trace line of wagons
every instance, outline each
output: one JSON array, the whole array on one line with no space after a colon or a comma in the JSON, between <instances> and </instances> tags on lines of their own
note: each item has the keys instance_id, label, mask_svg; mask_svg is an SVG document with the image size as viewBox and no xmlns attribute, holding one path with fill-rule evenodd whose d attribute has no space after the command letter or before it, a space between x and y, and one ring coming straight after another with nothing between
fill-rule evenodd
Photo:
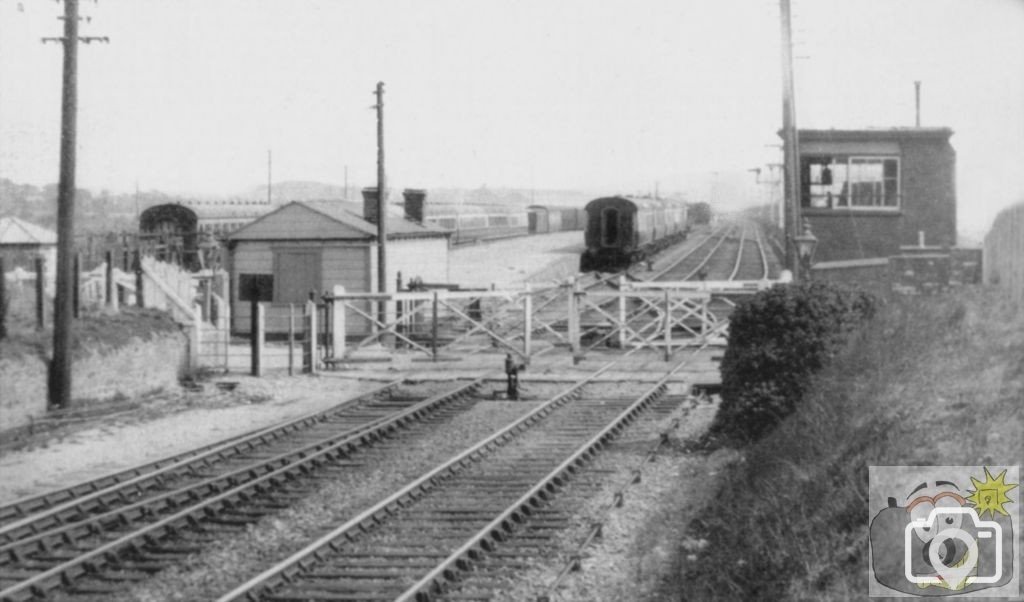
<instances>
[{"instance_id":1,"label":"line of wagons","mask_svg":"<svg viewBox=\"0 0 1024 602\"><path fill-rule=\"evenodd\" d=\"M232 204L214 203L181 204L169 203L149 207L140 214L139 228L142 241L165 250L161 254L174 256L175 260L193 269L205 267L210 263L209 256L218 241L277 207L259 203L240 202ZM488 240L527 235L583 230L587 221L584 209L575 208L533 205L524 208L491 205L426 203L423 209L423 222L451 231L451 244L459 245ZM359 215L353 205L354 215Z\"/></svg>"},{"instance_id":2,"label":"line of wagons","mask_svg":"<svg viewBox=\"0 0 1024 602\"><path fill-rule=\"evenodd\" d=\"M533 205L524 208L483 205L459 205L427 204L424 209L423 221L451 231L451 242L456 245L496 238L583 230L586 249L581 255L580 271L622 269L686 238L689 228L686 203L680 201L612 195L591 201L582 209L577 208ZM197 269L210 265L219 245L215 242L274 208L259 203L195 205L165 204L147 208L140 216L141 238L159 241L186 266Z\"/></svg>"}]
</instances>

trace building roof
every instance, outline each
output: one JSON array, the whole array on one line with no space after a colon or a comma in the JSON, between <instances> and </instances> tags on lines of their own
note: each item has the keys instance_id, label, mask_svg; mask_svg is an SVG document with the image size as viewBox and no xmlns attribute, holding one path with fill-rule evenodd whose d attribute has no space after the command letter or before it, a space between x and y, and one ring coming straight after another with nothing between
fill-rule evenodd
<instances>
[{"instance_id":1,"label":"building roof","mask_svg":"<svg viewBox=\"0 0 1024 602\"><path fill-rule=\"evenodd\" d=\"M294 201L259 218L230 235L229 240L369 240L377 238L377 225L364 219L360 214L361 206L341 201ZM388 239L403 238L444 237L449 236L451 232L429 224L420 224L406 219L402 216L389 213L387 217Z\"/></svg>"},{"instance_id":2,"label":"building roof","mask_svg":"<svg viewBox=\"0 0 1024 602\"><path fill-rule=\"evenodd\" d=\"M953 135L953 129L946 127L890 127L888 128L841 129L798 129L798 136L800 140L826 141L855 140L859 141L866 140L872 141L883 140L925 139L929 138L947 139Z\"/></svg>"},{"instance_id":3,"label":"building roof","mask_svg":"<svg viewBox=\"0 0 1024 602\"><path fill-rule=\"evenodd\" d=\"M0 245L55 245L57 241L57 234L47 229L14 217L0 218Z\"/></svg>"}]
</instances>

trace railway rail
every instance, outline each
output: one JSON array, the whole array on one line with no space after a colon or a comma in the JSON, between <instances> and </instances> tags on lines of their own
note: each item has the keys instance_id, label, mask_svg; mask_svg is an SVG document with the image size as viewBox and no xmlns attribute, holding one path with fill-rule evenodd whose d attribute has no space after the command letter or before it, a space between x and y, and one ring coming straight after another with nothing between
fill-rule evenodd
<instances>
[{"instance_id":1,"label":"railway rail","mask_svg":"<svg viewBox=\"0 0 1024 602\"><path fill-rule=\"evenodd\" d=\"M323 474L339 474L359 464L360 453L416 424L442 420L468 406L483 377L432 397L382 400L366 395L346 403L333 411L323 412L248 437L119 482L93 494L84 494L5 525L9 538L0 547L0 601L41 598L58 589L70 594L102 595L122 588L124 581L141 580L216 539L220 530L237 530L308 495ZM393 382L372 393L391 389Z\"/></svg>"},{"instance_id":2,"label":"railway rail","mask_svg":"<svg viewBox=\"0 0 1024 602\"><path fill-rule=\"evenodd\" d=\"M682 399L664 400L667 384L672 375L688 362L689 357L670 369L659 381L638 396L610 396L591 382L617 362L609 363L498 432L447 461L287 559L223 596L219 602L242 600L376 599L427 600L443 592L449 583L487 558L515 566L517 553L498 549L515 533L553 531L566 525L563 517L546 512L544 505L561 491L590 460L643 411L658 403L680 403Z\"/></svg>"},{"instance_id":3,"label":"railway rail","mask_svg":"<svg viewBox=\"0 0 1024 602\"><path fill-rule=\"evenodd\" d=\"M328 409L313 412L271 427L262 428L173 455L168 456L61 489L22 498L0 506L0 542L10 541L11 524L60 506L74 503L79 505L88 503L89 498L100 498L100 504L104 495L120 496L118 487L130 482L132 488L144 487L146 481L158 478L165 480L176 472L189 472L194 462L214 462L225 459L246 449L253 449L310 428L326 424L331 425L339 419L346 421L351 418L350 414L357 406L371 402L386 394L402 382L396 380L346 400Z\"/></svg>"}]
</instances>

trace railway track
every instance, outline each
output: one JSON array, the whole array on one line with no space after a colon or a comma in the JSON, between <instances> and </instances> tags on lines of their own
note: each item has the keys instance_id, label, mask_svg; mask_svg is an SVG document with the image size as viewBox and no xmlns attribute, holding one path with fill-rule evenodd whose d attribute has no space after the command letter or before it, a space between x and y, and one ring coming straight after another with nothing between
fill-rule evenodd
<instances>
[{"instance_id":1,"label":"railway track","mask_svg":"<svg viewBox=\"0 0 1024 602\"><path fill-rule=\"evenodd\" d=\"M541 537L565 526L566 516L544 508L604 446L641 413L657 404L662 409L680 403L682 398L664 399L669 377L685 364L685 360L666 373L662 379L638 396L608 395L606 388L589 382L615 364L611 362L497 433L455 456L290 557L220 598L220 602L243 600L424 600L443 592L451 581L485 562L515 568L517 551L502 550L503 542L514 536L529 539L531 533Z\"/></svg>"},{"instance_id":2,"label":"railway track","mask_svg":"<svg viewBox=\"0 0 1024 602\"><path fill-rule=\"evenodd\" d=\"M431 397L379 399L379 395L395 386L395 382L331 409L194 454L185 454L175 462L150 464L139 468L141 476L113 479L117 482L92 493L82 493L86 488L72 488L55 499L67 499L3 525L7 537L0 546L0 600L24 600L47 596L58 589L73 595L101 596L124 588L124 582L140 581L216 539L224 530L236 531L302 498L315 489L323 475L338 475L360 464L360 458L377 444L432 421L443 420L469 406L483 379L479 379ZM135 471L123 471L120 476L131 475Z\"/></svg>"},{"instance_id":3,"label":"railway track","mask_svg":"<svg viewBox=\"0 0 1024 602\"><path fill-rule=\"evenodd\" d=\"M332 429L336 422L340 427L352 420L354 412L376 411L366 405L385 395L402 381L395 381L344 401L329 409L310 413L278 425L254 430L243 434L106 475L61 489L23 498L0 506L0 542L11 541L12 524L61 506L79 505L78 511L88 511L89 506L101 506L106 495L120 498L119 487L145 488L147 482L157 479L166 480L178 472L189 473L194 463L211 464L296 434L325 425Z\"/></svg>"}]
</instances>

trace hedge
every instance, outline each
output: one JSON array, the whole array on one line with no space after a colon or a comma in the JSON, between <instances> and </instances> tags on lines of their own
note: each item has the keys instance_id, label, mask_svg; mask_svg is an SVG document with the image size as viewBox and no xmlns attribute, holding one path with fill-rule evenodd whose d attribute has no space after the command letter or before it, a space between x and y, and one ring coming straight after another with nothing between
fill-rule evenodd
<instances>
[{"instance_id":1,"label":"hedge","mask_svg":"<svg viewBox=\"0 0 1024 602\"><path fill-rule=\"evenodd\" d=\"M712 437L724 437L746 442L760 438L793 412L808 387L811 376L825 365L837 349L857 326L874 315L878 300L869 294L826 282L813 281L794 284L778 285L757 294L737 307L730 319L729 343L722 361L722 401L710 431Z\"/></svg>"}]
</instances>

